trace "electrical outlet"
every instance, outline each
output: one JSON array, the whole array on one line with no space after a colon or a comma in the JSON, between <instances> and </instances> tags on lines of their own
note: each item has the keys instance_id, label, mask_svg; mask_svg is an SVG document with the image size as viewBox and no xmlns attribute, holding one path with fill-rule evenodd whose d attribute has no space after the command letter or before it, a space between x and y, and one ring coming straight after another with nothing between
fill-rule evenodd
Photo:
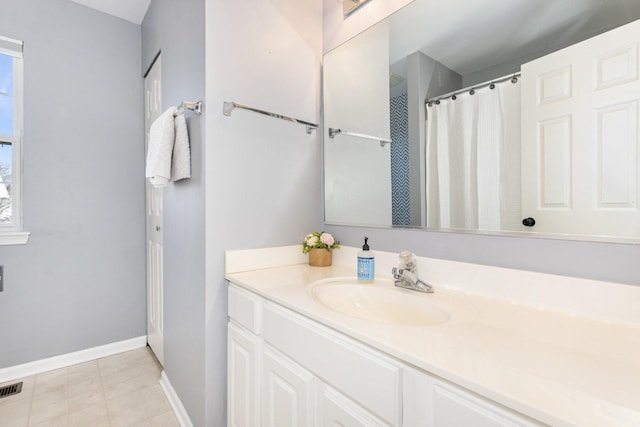
<instances>
[{"instance_id":1,"label":"electrical outlet","mask_svg":"<svg viewBox=\"0 0 640 427\"><path fill-rule=\"evenodd\" d=\"M0 265L0 292L4 291L3 290L4 280L4 266L2 265Z\"/></svg>"}]
</instances>

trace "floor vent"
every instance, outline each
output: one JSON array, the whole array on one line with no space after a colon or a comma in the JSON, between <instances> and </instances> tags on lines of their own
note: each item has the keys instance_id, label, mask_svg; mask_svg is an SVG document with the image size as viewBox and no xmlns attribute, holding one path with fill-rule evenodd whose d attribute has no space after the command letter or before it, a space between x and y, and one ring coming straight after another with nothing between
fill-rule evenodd
<instances>
[{"instance_id":1,"label":"floor vent","mask_svg":"<svg viewBox=\"0 0 640 427\"><path fill-rule=\"evenodd\" d=\"M1 387L0 388L0 398L2 398L17 394L21 392L22 388L23 382L18 382L20 383L17 383Z\"/></svg>"}]
</instances>

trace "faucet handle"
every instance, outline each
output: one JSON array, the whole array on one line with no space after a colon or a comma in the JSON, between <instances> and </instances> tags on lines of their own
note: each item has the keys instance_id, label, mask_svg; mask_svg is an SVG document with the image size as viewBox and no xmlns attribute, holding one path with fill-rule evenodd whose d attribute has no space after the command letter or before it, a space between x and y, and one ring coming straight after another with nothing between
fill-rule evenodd
<instances>
[{"instance_id":1,"label":"faucet handle","mask_svg":"<svg viewBox=\"0 0 640 427\"><path fill-rule=\"evenodd\" d=\"M399 262L400 260L399 268L408 270L414 273L418 272L417 271L417 263L415 255L409 251L402 251L399 255Z\"/></svg>"},{"instance_id":2,"label":"faucet handle","mask_svg":"<svg viewBox=\"0 0 640 427\"><path fill-rule=\"evenodd\" d=\"M403 269L397 267L393 267L391 272L395 279L399 279L402 275L403 273Z\"/></svg>"},{"instance_id":3,"label":"faucet handle","mask_svg":"<svg viewBox=\"0 0 640 427\"><path fill-rule=\"evenodd\" d=\"M405 269L397 267L393 267L392 270L392 275L393 275L395 279L406 278L413 281L418 280L416 273L415 273L408 269Z\"/></svg>"}]
</instances>

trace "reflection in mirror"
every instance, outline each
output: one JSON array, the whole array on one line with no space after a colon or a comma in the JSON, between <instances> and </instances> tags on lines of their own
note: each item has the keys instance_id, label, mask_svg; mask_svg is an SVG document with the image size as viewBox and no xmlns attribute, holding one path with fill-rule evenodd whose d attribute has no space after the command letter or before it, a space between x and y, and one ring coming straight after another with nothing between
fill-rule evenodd
<instances>
[{"instance_id":1,"label":"reflection in mirror","mask_svg":"<svg viewBox=\"0 0 640 427\"><path fill-rule=\"evenodd\" d=\"M367 2L370 0L344 0L342 1L343 7L343 16L346 17L350 15L360 8L361 7Z\"/></svg>"},{"instance_id":2,"label":"reflection in mirror","mask_svg":"<svg viewBox=\"0 0 640 427\"><path fill-rule=\"evenodd\" d=\"M520 231L522 227L521 221L520 144L516 143L520 137L520 79L514 76L487 86L428 102L426 170L427 174L427 227L432 228L507 231Z\"/></svg>"},{"instance_id":3,"label":"reflection in mirror","mask_svg":"<svg viewBox=\"0 0 640 427\"><path fill-rule=\"evenodd\" d=\"M514 0L498 6L488 0L435 2L428 0L417 0L324 56L325 219L326 223L390 227L424 227L428 229L541 236L586 240L640 242L638 140L640 86L639 73L640 22L627 24L640 18L640 2L629 0L606 2L597 0L537 1ZM328 138L329 127L371 136L374 140L341 134ZM392 143L381 146L375 139L390 139Z\"/></svg>"}]
</instances>

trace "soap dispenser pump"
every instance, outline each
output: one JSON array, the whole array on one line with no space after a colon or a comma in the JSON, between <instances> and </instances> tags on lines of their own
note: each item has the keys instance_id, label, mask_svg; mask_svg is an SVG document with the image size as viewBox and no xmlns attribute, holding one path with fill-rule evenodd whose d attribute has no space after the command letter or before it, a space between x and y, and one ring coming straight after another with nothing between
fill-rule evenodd
<instances>
[{"instance_id":1,"label":"soap dispenser pump","mask_svg":"<svg viewBox=\"0 0 640 427\"><path fill-rule=\"evenodd\" d=\"M364 244L361 251L358 253L357 264L357 277L359 282L370 283L374 281L375 269L375 256L369 247L368 242L368 237L364 237Z\"/></svg>"}]
</instances>

